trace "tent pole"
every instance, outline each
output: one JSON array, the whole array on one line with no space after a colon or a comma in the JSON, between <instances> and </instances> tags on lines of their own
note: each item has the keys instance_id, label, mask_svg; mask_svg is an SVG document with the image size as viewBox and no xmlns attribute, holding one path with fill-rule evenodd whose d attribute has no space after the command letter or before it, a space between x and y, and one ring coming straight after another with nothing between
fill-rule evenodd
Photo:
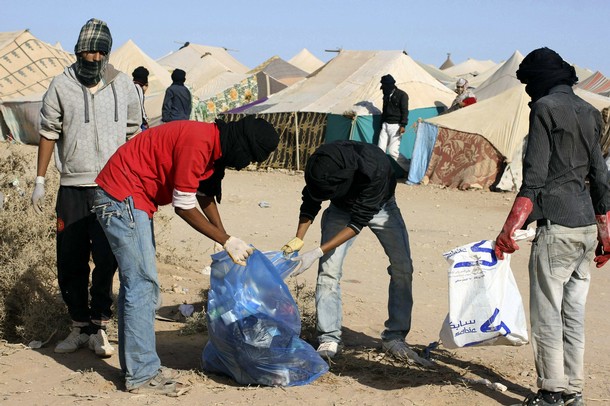
<instances>
[{"instance_id":1,"label":"tent pole","mask_svg":"<svg viewBox=\"0 0 610 406\"><path fill-rule=\"evenodd\" d=\"M300 170L300 157L299 138L299 134L298 119L297 112L294 112L295 124L295 129L296 149L296 170Z\"/></svg>"}]
</instances>

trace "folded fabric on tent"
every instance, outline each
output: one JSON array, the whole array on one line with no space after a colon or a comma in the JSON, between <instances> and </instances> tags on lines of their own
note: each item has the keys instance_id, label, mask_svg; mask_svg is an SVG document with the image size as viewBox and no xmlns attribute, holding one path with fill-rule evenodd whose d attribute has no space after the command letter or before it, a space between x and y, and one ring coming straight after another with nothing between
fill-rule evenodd
<instances>
[{"instance_id":1,"label":"folded fabric on tent","mask_svg":"<svg viewBox=\"0 0 610 406\"><path fill-rule=\"evenodd\" d=\"M422 122L418 124L413 154L407 181L408 184L419 184L425 175L430 161L438 133L438 127L428 123Z\"/></svg>"}]
</instances>

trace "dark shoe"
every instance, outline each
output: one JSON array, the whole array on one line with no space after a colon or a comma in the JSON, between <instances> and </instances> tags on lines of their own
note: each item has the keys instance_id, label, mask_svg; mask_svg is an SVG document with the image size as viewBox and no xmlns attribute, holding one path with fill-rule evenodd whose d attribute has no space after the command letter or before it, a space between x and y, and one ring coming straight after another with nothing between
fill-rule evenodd
<instances>
[{"instance_id":1,"label":"dark shoe","mask_svg":"<svg viewBox=\"0 0 610 406\"><path fill-rule=\"evenodd\" d=\"M565 406L584 406L585 404L582 395L582 393L575 393L571 394L563 394L562 397Z\"/></svg>"},{"instance_id":2,"label":"dark shoe","mask_svg":"<svg viewBox=\"0 0 610 406\"><path fill-rule=\"evenodd\" d=\"M520 404L523 406L563 406L564 402L561 397L556 401L552 401L549 396L544 395L543 391L539 391L535 394L530 395Z\"/></svg>"}]
</instances>

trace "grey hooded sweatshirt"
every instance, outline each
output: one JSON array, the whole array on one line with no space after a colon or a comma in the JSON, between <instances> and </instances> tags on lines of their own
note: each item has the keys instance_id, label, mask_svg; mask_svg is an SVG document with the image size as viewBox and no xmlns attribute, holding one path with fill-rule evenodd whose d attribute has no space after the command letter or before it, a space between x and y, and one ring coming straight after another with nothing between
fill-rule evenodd
<instances>
[{"instance_id":1,"label":"grey hooded sweatshirt","mask_svg":"<svg viewBox=\"0 0 610 406\"><path fill-rule=\"evenodd\" d=\"M110 157L126 140L139 133L142 116L139 99L131 78L126 74L115 69L112 65L108 64L98 90L94 94L79 82L74 72L73 66L67 67L64 72L53 79L43 99L41 114L41 124L40 135L50 140L56 140L54 153L56 166L60 174L60 185L68 186L95 185L95 179Z\"/></svg>"}]
</instances>

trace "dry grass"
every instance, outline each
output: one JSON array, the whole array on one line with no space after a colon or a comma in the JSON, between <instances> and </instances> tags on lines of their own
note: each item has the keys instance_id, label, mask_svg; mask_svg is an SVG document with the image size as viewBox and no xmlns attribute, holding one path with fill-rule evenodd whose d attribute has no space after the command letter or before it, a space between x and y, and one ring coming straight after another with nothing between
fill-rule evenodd
<instances>
[{"instance_id":1,"label":"dry grass","mask_svg":"<svg viewBox=\"0 0 610 406\"><path fill-rule=\"evenodd\" d=\"M66 309L58 289L56 273L55 227L56 218L54 208L59 181L59 176L53 165L49 166L46 183L46 203L43 215L36 215L31 207L30 197L33 189L35 155L13 151L9 144L5 154L0 156L0 192L6 197L0 213L0 267L2 274L0 281L0 338L12 342L26 343L32 340L45 341L53 332L67 330L70 322ZM303 338L308 341L315 340L315 293L304 284L290 281L289 287L301 313ZM200 293L205 308L187 318L180 334L208 333L205 309L207 302L207 289ZM162 240L168 232L170 218L159 214L155 218L155 234ZM167 264L183 264L187 256L165 251L158 255L158 261Z\"/></svg>"},{"instance_id":2,"label":"dry grass","mask_svg":"<svg viewBox=\"0 0 610 406\"><path fill-rule=\"evenodd\" d=\"M30 198L34 178L28 171L32 164L32 158L9 149L9 154L0 159L0 191L4 194L6 199L0 212L0 267L2 274L0 281L0 339L5 339L11 342L27 342L31 340L45 340L58 328L62 327L62 323L68 323L65 307L59 294L56 278L55 243L55 217L53 209L58 182L58 173L50 170L47 179L46 207L43 215L35 215L31 207Z\"/></svg>"}]
</instances>

